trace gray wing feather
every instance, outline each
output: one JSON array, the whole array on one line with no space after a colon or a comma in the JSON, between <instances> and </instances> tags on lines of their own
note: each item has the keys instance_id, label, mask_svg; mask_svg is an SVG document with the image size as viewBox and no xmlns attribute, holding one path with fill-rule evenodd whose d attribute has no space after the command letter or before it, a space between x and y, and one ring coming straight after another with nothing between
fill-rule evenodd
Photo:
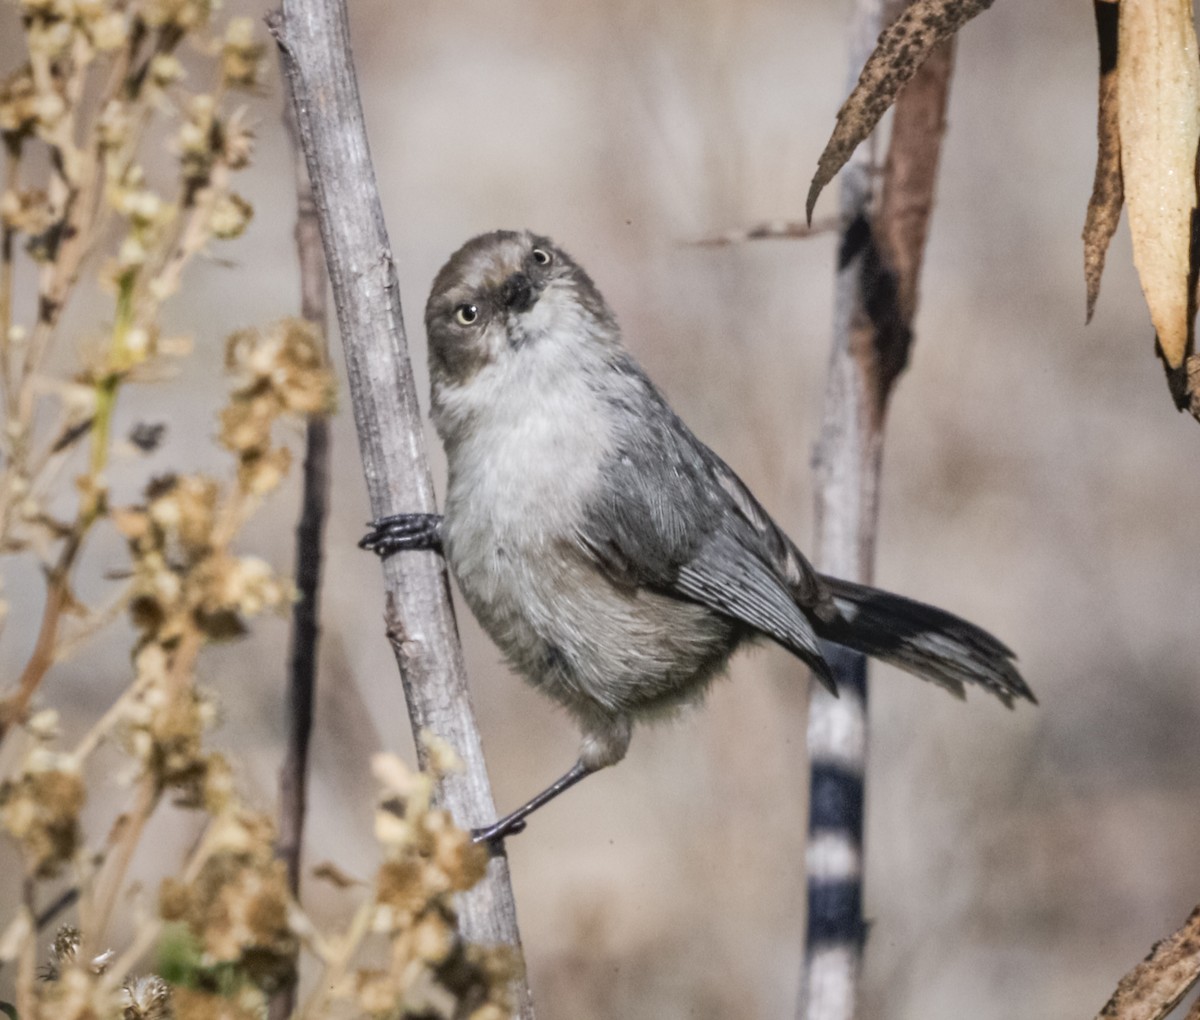
<instances>
[{"instance_id":1,"label":"gray wing feather","mask_svg":"<svg viewBox=\"0 0 1200 1020\"><path fill-rule=\"evenodd\" d=\"M773 639L811 665L825 682L831 682L812 626L801 607L816 606L828 597L818 576L727 465L687 429L635 365L622 366L626 387L611 399L619 406L618 422L627 423L615 453L602 469L605 476L585 516L579 535L580 543L615 582L636 587L647 587L704 605Z\"/></svg>"},{"instance_id":2,"label":"gray wing feather","mask_svg":"<svg viewBox=\"0 0 1200 1020\"><path fill-rule=\"evenodd\" d=\"M679 568L673 587L682 595L748 624L807 661L821 656L814 628L766 565L729 536L718 532L711 536L690 561Z\"/></svg>"}]
</instances>

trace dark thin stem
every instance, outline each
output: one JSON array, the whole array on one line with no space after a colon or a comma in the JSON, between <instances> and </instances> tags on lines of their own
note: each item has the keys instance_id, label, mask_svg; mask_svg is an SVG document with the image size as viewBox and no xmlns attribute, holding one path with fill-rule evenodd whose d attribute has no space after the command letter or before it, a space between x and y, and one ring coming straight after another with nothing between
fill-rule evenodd
<instances>
[{"instance_id":1,"label":"dark thin stem","mask_svg":"<svg viewBox=\"0 0 1200 1020\"><path fill-rule=\"evenodd\" d=\"M77 903L80 897L80 891L78 886L71 886L65 890L41 911L36 915L35 924L38 932L42 931L55 921L59 915Z\"/></svg>"},{"instance_id":2,"label":"dark thin stem","mask_svg":"<svg viewBox=\"0 0 1200 1020\"><path fill-rule=\"evenodd\" d=\"M357 81L349 48L346 0L284 0L282 14L269 19L290 85L316 205L344 350L350 390L373 520L401 512L435 513L436 507L424 442L423 424L408 353L395 266L369 151ZM471 828L495 819L495 809L472 705L443 560L433 551L415 551L383 560L386 630L399 666L414 735L427 730L447 741L464 761L463 772L445 776L438 795L460 825ZM508 945L520 961L522 952L506 858L493 856L485 879L457 900L461 930L468 942ZM517 1016L531 1020L534 1008L524 979L517 983ZM417 740L419 764L429 764L423 741Z\"/></svg>"},{"instance_id":3,"label":"dark thin stem","mask_svg":"<svg viewBox=\"0 0 1200 1020\"><path fill-rule=\"evenodd\" d=\"M285 759L281 770L279 854L287 863L289 886L298 899L300 885L302 834L306 812L309 745L313 723L319 635L319 606L322 557L322 535L326 518L329 489L329 423L324 416L312 418L307 427L304 467L304 503L296 535L296 580L298 600L293 610L289 663L287 714L288 732Z\"/></svg>"},{"instance_id":4,"label":"dark thin stem","mask_svg":"<svg viewBox=\"0 0 1200 1020\"><path fill-rule=\"evenodd\" d=\"M873 574L886 409L895 382L907 364L917 301L917 287L932 206L952 63L951 43L936 49L897 100L880 202L875 199L869 142L843 170L834 335L821 438L816 449L816 561L824 572L867 583ZM862 910L862 881L865 768L868 744L866 660L858 654L834 648L828 658L842 696L836 700L814 685L807 736L812 763L808 863L808 915L803 990L799 1015L804 1020L853 1020L857 1013L859 976L866 926ZM857 30L851 48L851 72L854 79L883 26L908 4L906 0L859 0Z\"/></svg>"},{"instance_id":5,"label":"dark thin stem","mask_svg":"<svg viewBox=\"0 0 1200 1020\"><path fill-rule=\"evenodd\" d=\"M293 608L289 648L287 699L287 744L280 775L279 831L277 853L286 862L289 889L298 902L300 897L303 833L307 808L308 760L314 713L320 631L319 620L324 528L328 513L330 490L330 426L326 415L313 415L307 422L302 484L302 505L296 533L295 578L298 598ZM300 272L302 317L315 326L324 339L327 330L326 271L315 204L296 125L291 95L285 98L283 116L293 147L297 195L295 237ZM291 984L279 991L270 1003L270 1020L283 1020L291 1015L295 1005L296 988Z\"/></svg>"}]
</instances>

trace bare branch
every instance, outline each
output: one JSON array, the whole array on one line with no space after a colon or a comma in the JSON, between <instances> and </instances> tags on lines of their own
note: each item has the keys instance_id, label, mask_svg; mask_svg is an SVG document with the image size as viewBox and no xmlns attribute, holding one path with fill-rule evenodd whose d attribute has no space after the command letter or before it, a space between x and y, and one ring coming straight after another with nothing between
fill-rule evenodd
<instances>
[{"instance_id":1,"label":"bare branch","mask_svg":"<svg viewBox=\"0 0 1200 1020\"><path fill-rule=\"evenodd\" d=\"M344 349L350 389L372 513L376 518L400 511L433 512L435 502L401 312L398 283L369 152L355 73L350 54L345 0L284 0L283 13L269 19L289 79L317 209ZM477 826L495 819L495 810L472 706L443 562L434 552L411 552L382 561L387 596L385 622L401 672L413 732L429 730L447 740L465 762L464 773L446 778L440 795L461 826ZM487 878L458 902L463 935L473 942L508 944L519 955L520 942L506 856L493 857ZM534 1013L526 984L518 990L519 1016L530 1019ZM425 766L423 743L418 740L418 755Z\"/></svg>"},{"instance_id":2,"label":"bare branch","mask_svg":"<svg viewBox=\"0 0 1200 1020\"><path fill-rule=\"evenodd\" d=\"M833 219L824 219L811 224L802 221L780 220L770 220L745 228L734 228L721 233L699 238L690 243L696 246L707 247L717 247L743 243L755 240L806 239L810 237L833 232L839 228L839 222Z\"/></svg>"}]
</instances>

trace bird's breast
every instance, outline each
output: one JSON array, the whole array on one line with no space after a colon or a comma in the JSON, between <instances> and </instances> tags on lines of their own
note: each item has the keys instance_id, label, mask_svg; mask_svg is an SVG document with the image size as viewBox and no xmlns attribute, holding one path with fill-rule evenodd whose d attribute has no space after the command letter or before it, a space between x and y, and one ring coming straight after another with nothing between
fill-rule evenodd
<instances>
[{"instance_id":1,"label":"bird's breast","mask_svg":"<svg viewBox=\"0 0 1200 1020\"><path fill-rule=\"evenodd\" d=\"M520 380L510 380L502 399L485 401L470 428L448 445L449 483L445 512L446 552L452 568L474 612L502 646L505 638L491 625L497 620L509 621L535 603L544 602L555 582L555 573L572 544L583 510L600 480L600 471L611 445L611 428L601 401L584 385L537 390L524 388Z\"/></svg>"}]
</instances>

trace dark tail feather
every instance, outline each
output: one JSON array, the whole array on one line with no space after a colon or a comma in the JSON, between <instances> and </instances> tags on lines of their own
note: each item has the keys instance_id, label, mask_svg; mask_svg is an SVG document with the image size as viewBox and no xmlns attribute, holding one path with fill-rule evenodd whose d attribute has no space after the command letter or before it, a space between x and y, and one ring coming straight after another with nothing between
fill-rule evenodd
<instances>
[{"instance_id":1,"label":"dark tail feather","mask_svg":"<svg viewBox=\"0 0 1200 1020\"><path fill-rule=\"evenodd\" d=\"M1011 707L1017 697L1035 703L1036 699L1014 665L1014 653L985 630L940 609L864 585L822 575L822 579L831 592L838 616L831 620L812 619L819 637L894 665L921 678L942 686L962 698L967 685L981 686Z\"/></svg>"}]
</instances>

